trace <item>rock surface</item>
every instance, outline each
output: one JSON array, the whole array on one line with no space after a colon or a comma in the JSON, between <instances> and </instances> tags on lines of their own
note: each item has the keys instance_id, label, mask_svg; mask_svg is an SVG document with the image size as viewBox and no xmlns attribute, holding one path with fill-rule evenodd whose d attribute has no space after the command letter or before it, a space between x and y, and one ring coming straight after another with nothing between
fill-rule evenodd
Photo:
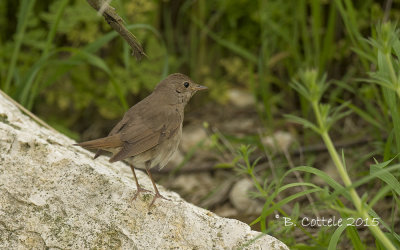
<instances>
[{"instance_id":1,"label":"rock surface","mask_svg":"<svg viewBox=\"0 0 400 250\"><path fill-rule=\"evenodd\" d=\"M71 146L75 142L60 134L42 127L23 114L0 93L0 249L173 249L233 249L245 246L245 249L288 249L285 245L273 237L252 231L249 226L236 220L221 218L210 212L183 201L178 195L160 188L160 192L172 200L168 201L158 199L150 211L148 207L152 198L152 194L146 194L134 201L130 201L136 191L129 167L122 163L109 164L106 158L92 159L93 154L88 151ZM144 173L137 171L138 179L145 188L152 190L151 183Z\"/></svg>"}]
</instances>

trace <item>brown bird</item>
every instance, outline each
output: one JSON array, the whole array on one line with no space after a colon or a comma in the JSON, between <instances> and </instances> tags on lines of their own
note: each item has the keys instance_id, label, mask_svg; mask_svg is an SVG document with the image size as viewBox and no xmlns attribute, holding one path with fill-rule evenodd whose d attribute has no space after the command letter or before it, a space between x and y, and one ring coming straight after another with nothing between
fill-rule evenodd
<instances>
[{"instance_id":1,"label":"brown bird","mask_svg":"<svg viewBox=\"0 0 400 250\"><path fill-rule=\"evenodd\" d=\"M207 89L206 87L196 84L187 76L179 73L175 73L170 75L158 84L150 95L129 109L125 114L123 118L111 131L107 137L80 143L75 145L90 149L98 149L94 159L108 151L114 155L108 161L112 163L117 161L128 160L134 176L137 187L137 191L133 199L137 198L140 192L149 191L141 187L138 182L134 169L134 167L146 170L152 182L155 191L155 195L150 205L151 207L157 198L167 199L159 193L149 169L158 165L160 170L166 165L178 147L182 134L182 124L184 116L184 108L190 99L197 91Z\"/></svg>"}]
</instances>

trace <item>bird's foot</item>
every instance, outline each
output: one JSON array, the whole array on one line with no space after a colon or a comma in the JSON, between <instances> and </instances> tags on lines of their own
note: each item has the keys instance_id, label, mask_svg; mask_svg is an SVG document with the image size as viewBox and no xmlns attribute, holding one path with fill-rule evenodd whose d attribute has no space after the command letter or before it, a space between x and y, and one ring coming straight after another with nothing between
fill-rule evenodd
<instances>
[{"instance_id":1,"label":"bird's foot","mask_svg":"<svg viewBox=\"0 0 400 250\"><path fill-rule=\"evenodd\" d=\"M143 188L139 186L138 185L137 190L134 196L131 200L131 202L135 200L136 200L136 199L139 195L140 193L145 192L150 192L152 191Z\"/></svg>"},{"instance_id":2,"label":"bird's foot","mask_svg":"<svg viewBox=\"0 0 400 250\"><path fill-rule=\"evenodd\" d=\"M169 199L163 196L158 192L156 192L152 201L149 206L149 208L152 207L152 206L157 199L160 198L166 200L171 201L171 199Z\"/></svg>"}]
</instances>

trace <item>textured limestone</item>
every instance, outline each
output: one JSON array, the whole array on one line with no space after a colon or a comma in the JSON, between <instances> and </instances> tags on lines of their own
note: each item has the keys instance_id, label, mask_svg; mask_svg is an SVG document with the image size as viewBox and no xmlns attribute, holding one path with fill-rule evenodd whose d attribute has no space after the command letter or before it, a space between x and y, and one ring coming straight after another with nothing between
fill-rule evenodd
<instances>
[{"instance_id":1,"label":"textured limestone","mask_svg":"<svg viewBox=\"0 0 400 250\"><path fill-rule=\"evenodd\" d=\"M74 141L60 134L41 127L22 113L0 93L0 249L167 249L235 249L248 244L247 249L288 249L285 245L273 237L250 230L249 226L236 220L222 218L210 212L183 201L176 193L166 191L161 186L159 191L173 201L158 200L149 211L148 206L152 198L151 194L146 194L134 201L130 201L136 189L128 166L122 163L109 164L106 158L92 159L93 154L83 149L72 147ZM145 188L152 190L151 183L144 173L137 171L139 180Z\"/></svg>"}]
</instances>

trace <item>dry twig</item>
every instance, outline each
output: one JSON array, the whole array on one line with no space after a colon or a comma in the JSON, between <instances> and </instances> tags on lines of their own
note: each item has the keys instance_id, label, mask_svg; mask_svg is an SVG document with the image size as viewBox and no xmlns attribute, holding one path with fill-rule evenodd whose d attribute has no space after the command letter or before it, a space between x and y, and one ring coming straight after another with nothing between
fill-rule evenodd
<instances>
[{"instance_id":1,"label":"dry twig","mask_svg":"<svg viewBox=\"0 0 400 250\"><path fill-rule=\"evenodd\" d=\"M94 9L98 11L99 14L103 16L110 26L119 33L121 37L125 39L133 50L133 54L139 61L142 57L146 57L142 47L133 34L125 27L123 23L123 19L118 15L114 8L109 5L109 0L86 0Z\"/></svg>"}]
</instances>

